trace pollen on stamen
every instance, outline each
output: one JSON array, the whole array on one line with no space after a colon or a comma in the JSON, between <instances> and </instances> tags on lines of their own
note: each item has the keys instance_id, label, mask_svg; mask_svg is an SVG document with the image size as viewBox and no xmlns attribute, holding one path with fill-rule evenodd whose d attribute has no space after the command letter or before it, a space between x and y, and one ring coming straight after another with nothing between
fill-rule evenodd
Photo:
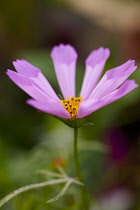
<instances>
[{"instance_id":1,"label":"pollen on stamen","mask_svg":"<svg viewBox=\"0 0 140 210\"><path fill-rule=\"evenodd\" d=\"M71 96L73 97L67 97L67 99L61 100L63 106L68 112L71 116L73 118L76 116L79 108L79 104L82 100L82 97L77 97Z\"/></svg>"}]
</instances>

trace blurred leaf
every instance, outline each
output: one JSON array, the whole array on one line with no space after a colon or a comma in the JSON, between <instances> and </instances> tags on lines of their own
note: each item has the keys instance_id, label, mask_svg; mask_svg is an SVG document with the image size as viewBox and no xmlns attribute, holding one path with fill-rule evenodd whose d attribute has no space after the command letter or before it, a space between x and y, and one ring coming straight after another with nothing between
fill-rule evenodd
<instances>
[{"instance_id":1,"label":"blurred leaf","mask_svg":"<svg viewBox=\"0 0 140 210\"><path fill-rule=\"evenodd\" d=\"M56 201L62 197L62 195L63 197L66 192L68 188L72 182L72 180L69 180L65 185L60 193L55 197L47 201L47 203L50 203Z\"/></svg>"}]
</instances>

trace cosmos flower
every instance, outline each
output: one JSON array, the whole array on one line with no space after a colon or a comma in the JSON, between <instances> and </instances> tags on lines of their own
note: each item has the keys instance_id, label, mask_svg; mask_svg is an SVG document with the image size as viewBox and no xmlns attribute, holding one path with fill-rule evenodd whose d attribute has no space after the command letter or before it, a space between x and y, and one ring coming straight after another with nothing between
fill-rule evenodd
<instances>
[{"instance_id":1,"label":"cosmos flower","mask_svg":"<svg viewBox=\"0 0 140 210\"><path fill-rule=\"evenodd\" d=\"M60 44L59 46L55 46L52 50L51 55L53 62L55 71L60 88L63 96L63 100L58 97L47 80L41 72L41 70L24 60L16 60L13 64L17 72L9 70L7 70L7 74L13 82L17 85L28 94L33 98L26 101L30 105L37 109L52 115L58 116L62 118L70 119L77 118L82 118L89 115L99 109L117 100L125 95L134 89L138 86L134 80L127 80L128 77L136 70L136 66L134 66L135 61L130 60L123 64L119 66L107 71L101 79L100 78L101 75L106 62L110 54L109 49L101 47L99 49L92 51L86 60L86 68L82 86L79 96L75 96L75 86L76 66L77 54L73 47L69 45Z\"/></svg>"}]
</instances>

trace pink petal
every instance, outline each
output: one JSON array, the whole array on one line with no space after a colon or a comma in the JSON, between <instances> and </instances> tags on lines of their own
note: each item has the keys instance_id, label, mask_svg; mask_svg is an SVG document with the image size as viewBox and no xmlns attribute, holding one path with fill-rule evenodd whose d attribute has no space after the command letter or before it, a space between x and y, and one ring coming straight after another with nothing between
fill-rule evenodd
<instances>
[{"instance_id":1,"label":"pink petal","mask_svg":"<svg viewBox=\"0 0 140 210\"><path fill-rule=\"evenodd\" d=\"M52 100L52 99L48 101L43 102L37 101L33 99L29 99L28 101L27 99L27 104L28 104L41 111L51 114L59 116L65 118L69 119L70 118L71 118L69 114L64 108L61 103L59 99L59 101L57 100Z\"/></svg>"},{"instance_id":2,"label":"pink petal","mask_svg":"<svg viewBox=\"0 0 140 210\"><path fill-rule=\"evenodd\" d=\"M96 85L100 77L107 59L109 58L110 52L108 48L104 49L105 48L101 47L99 49L92 51L86 60L86 69L83 82L82 87L80 94L83 98L83 99L87 99L91 93L93 89Z\"/></svg>"},{"instance_id":3,"label":"pink petal","mask_svg":"<svg viewBox=\"0 0 140 210\"><path fill-rule=\"evenodd\" d=\"M17 60L13 62L13 64L18 73L19 73L25 76L32 77L37 77L38 73L41 72L40 69L34 66L25 60Z\"/></svg>"},{"instance_id":4,"label":"pink petal","mask_svg":"<svg viewBox=\"0 0 140 210\"><path fill-rule=\"evenodd\" d=\"M61 91L64 97L65 98L71 96L75 96L75 74L76 66L77 54L73 47L69 45L65 45L61 44L61 45L54 47L51 53L51 56L53 61L56 74Z\"/></svg>"},{"instance_id":5,"label":"pink petal","mask_svg":"<svg viewBox=\"0 0 140 210\"><path fill-rule=\"evenodd\" d=\"M42 90L42 91L48 95L48 97L55 98L59 99L58 98L56 94L49 83L40 70L41 69L39 69L28 62L24 60L18 60L15 62L13 62L13 64L15 68L19 74L30 78L36 86Z\"/></svg>"},{"instance_id":6,"label":"pink petal","mask_svg":"<svg viewBox=\"0 0 140 210\"><path fill-rule=\"evenodd\" d=\"M37 100L41 100L41 101L45 100L49 98L41 89L36 86L35 85L31 79L25 76L21 75L20 74L10 70L6 70L8 71L6 72L10 79L23 90L32 97Z\"/></svg>"},{"instance_id":7,"label":"pink petal","mask_svg":"<svg viewBox=\"0 0 140 210\"><path fill-rule=\"evenodd\" d=\"M134 61L127 61L127 62L118 67L112 69L107 71L95 88L89 97L89 99L94 98L101 98L110 93L120 86L136 69L138 67L134 66Z\"/></svg>"},{"instance_id":8,"label":"pink petal","mask_svg":"<svg viewBox=\"0 0 140 210\"><path fill-rule=\"evenodd\" d=\"M77 118L81 118L92 113L93 112L111 103L117 100L130 92L138 86L135 82L134 80L127 80L122 86L106 96L100 99L89 99L80 103L79 112L78 110Z\"/></svg>"}]
</instances>

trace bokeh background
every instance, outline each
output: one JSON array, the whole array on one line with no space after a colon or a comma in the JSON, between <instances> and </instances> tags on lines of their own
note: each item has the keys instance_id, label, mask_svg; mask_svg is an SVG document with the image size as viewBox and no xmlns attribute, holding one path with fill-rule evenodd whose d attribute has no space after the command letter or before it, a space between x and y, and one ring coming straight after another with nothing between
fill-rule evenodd
<instances>
[{"instance_id":1,"label":"bokeh background","mask_svg":"<svg viewBox=\"0 0 140 210\"><path fill-rule=\"evenodd\" d=\"M84 61L90 52L95 48L102 46L110 48L112 54L106 64L105 71L121 64L129 59L135 59L138 66L140 65L140 4L139 0L84 0L77 1L73 0L23 0L19 1L15 0L2 0L0 7L0 121L0 199L17 188L27 184L43 181L46 177L37 173L37 169L44 169L57 170L55 165L60 164L71 175L75 176L73 162L73 130L57 120L50 117L43 113L37 111L24 102L30 97L17 87L5 74L6 69L15 69L12 65L12 61L18 59L25 59L41 69L52 85L56 92L59 90L50 56L50 52L52 47L61 43L68 43L74 46L77 51L79 56L77 66L77 89L79 92L84 72ZM91 197L95 198L100 206L100 210L140 210L140 95L140 88L138 88L123 98L93 113L92 119L95 126L80 128L79 147L80 160L86 184ZM46 205L46 200L51 198L59 192L61 185L55 189L51 187L28 192L21 195L2 207L3 210L18 210L73 209L77 209L75 203L78 202L76 196L78 192L77 188L71 187L63 199L52 204ZM131 77L140 85L140 70L139 66L137 70ZM99 209L93 203L93 209Z\"/></svg>"}]
</instances>

